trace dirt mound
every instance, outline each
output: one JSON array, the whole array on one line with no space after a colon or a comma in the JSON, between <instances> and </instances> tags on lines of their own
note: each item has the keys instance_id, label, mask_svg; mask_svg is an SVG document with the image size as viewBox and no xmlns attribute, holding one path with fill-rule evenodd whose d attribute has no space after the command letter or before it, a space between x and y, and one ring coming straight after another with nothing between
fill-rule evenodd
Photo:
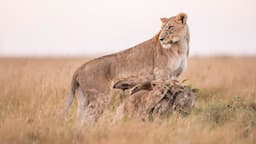
<instances>
[{"instance_id":1,"label":"dirt mound","mask_svg":"<svg viewBox=\"0 0 256 144\"><path fill-rule=\"evenodd\" d=\"M184 116L190 114L193 106L195 102L195 89L193 89L188 86L184 86L179 82L175 80L158 81L144 82L135 84L132 86L129 85L131 81L122 80L115 85L116 89L128 90L126 97L122 98L121 102L117 108L116 115L118 119L129 118L138 118L144 120L153 120L157 118L163 119L169 117L174 111Z\"/></svg>"}]
</instances>

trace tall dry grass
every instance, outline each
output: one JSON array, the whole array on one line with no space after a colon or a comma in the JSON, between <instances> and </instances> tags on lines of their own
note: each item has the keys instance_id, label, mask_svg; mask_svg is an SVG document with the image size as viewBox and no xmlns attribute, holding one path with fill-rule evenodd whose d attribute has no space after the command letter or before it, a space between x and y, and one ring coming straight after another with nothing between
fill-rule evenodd
<instances>
[{"instance_id":1,"label":"tall dry grass","mask_svg":"<svg viewBox=\"0 0 256 144\"><path fill-rule=\"evenodd\" d=\"M188 68L180 79L189 79L189 83L200 89L197 99L196 105L191 115L185 118L175 115L168 119L163 121L147 122L142 122L134 120L129 120L114 124L107 123L107 117L94 126L78 129L76 122L76 101L72 106L65 120L61 120L58 115L65 102L69 93L70 85L72 74L76 68L88 59L46 59L0 58L0 144L23 144L72 143L120 144L141 143L153 144L158 143L179 143L183 144L192 143L206 143L213 144L217 143L256 144L256 58L241 58L219 57L217 58L194 58L190 59Z\"/></svg>"}]
</instances>

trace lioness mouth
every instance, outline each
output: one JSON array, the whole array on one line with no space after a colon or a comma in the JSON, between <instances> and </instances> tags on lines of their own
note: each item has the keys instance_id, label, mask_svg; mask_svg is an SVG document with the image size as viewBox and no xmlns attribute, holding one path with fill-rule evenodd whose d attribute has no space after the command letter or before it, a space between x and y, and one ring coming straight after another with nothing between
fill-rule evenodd
<instances>
[{"instance_id":1,"label":"lioness mouth","mask_svg":"<svg viewBox=\"0 0 256 144\"><path fill-rule=\"evenodd\" d=\"M178 42L175 42L172 40L166 43L164 42L160 42L164 45L165 45L177 43Z\"/></svg>"}]
</instances>

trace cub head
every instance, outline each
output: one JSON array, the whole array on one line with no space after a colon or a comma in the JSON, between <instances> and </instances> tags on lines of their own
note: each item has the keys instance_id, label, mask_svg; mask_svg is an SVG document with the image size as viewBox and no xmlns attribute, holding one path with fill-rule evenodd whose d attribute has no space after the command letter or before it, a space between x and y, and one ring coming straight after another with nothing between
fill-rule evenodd
<instances>
[{"instance_id":1,"label":"cub head","mask_svg":"<svg viewBox=\"0 0 256 144\"><path fill-rule=\"evenodd\" d=\"M172 45L184 39L188 33L187 22L187 16L185 13L181 13L176 16L169 18L161 18L162 26L161 32L160 30L159 40L163 48L171 48Z\"/></svg>"}]
</instances>

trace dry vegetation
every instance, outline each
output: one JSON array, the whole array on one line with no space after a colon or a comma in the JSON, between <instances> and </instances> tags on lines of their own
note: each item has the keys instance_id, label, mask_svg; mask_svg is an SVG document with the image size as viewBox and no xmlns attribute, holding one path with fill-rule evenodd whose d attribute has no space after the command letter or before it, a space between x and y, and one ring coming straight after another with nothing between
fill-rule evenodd
<instances>
[{"instance_id":1,"label":"dry vegetation","mask_svg":"<svg viewBox=\"0 0 256 144\"><path fill-rule=\"evenodd\" d=\"M189 79L189 83L193 84L194 87L200 88L195 107L191 115L185 118L175 115L164 121L146 122L131 120L124 121L116 124L108 124L108 117L103 118L100 122L92 127L78 129L76 122L76 103L73 104L65 120L61 120L58 115L69 93L70 83L73 71L80 65L86 61L86 59L13 59L4 58L0 59L0 144L27 144L31 143L35 144L60 143L91 143L96 144L100 143L109 144L129 144L133 143L138 144L145 143L149 144L162 143L178 143L182 144L193 143L210 143L214 144L219 143L228 143L237 144L241 143L252 144L256 144L256 58L239 58L219 57L217 58L194 58L190 59L188 68L180 79Z\"/></svg>"}]
</instances>

